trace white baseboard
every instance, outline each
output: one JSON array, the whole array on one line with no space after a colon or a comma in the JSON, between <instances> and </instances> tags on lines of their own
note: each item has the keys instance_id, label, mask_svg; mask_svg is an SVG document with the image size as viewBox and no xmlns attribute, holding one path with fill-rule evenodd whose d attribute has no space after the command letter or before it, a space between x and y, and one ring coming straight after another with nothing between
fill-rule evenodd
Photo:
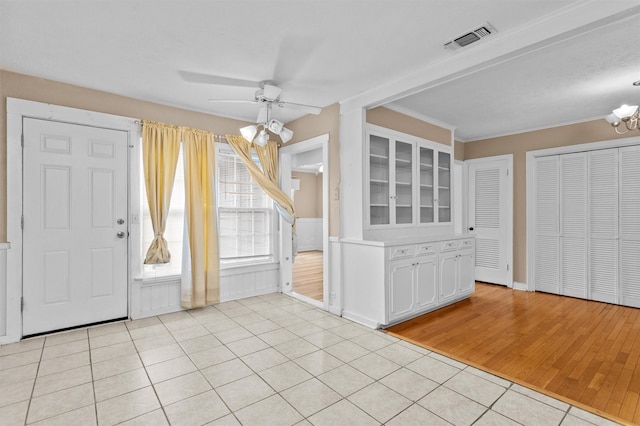
<instances>
[{"instance_id":1,"label":"white baseboard","mask_svg":"<svg viewBox=\"0 0 640 426\"><path fill-rule=\"evenodd\" d=\"M374 329L378 329L381 325L376 321L366 318L354 313L344 310L343 311L341 316L345 318L365 326Z\"/></svg>"},{"instance_id":2,"label":"white baseboard","mask_svg":"<svg viewBox=\"0 0 640 426\"><path fill-rule=\"evenodd\" d=\"M525 291L529 291L528 287L526 283L522 283L514 281L513 284L513 289L516 290Z\"/></svg>"}]
</instances>

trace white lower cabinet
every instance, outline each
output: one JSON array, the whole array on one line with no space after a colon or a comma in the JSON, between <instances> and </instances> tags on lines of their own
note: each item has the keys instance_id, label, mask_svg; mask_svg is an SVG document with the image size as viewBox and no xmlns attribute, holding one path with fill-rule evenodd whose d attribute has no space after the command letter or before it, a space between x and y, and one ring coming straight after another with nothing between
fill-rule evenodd
<instances>
[{"instance_id":1,"label":"white lower cabinet","mask_svg":"<svg viewBox=\"0 0 640 426\"><path fill-rule=\"evenodd\" d=\"M409 315L418 310L422 310L436 305L438 300L437 293L437 256L420 256L418 257L390 262L389 295L389 309L388 316L390 322Z\"/></svg>"},{"instance_id":2,"label":"white lower cabinet","mask_svg":"<svg viewBox=\"0 0 640 426\"><path fill-rule=\"evenodd\" d=\"M475 290L474 269L474 239L468 235L459 235L432 241L420 241L409 243L369 241L342 241L344 295L343 316L371 327L381 327L396 323L466 298Z\"/></svg>"},{"instance_id":3,"label":"white lower cabinet","mask_svg":"<svg viewBox=\"0 0 640 426\"><path fill-rule=\"evenodd\" d=\"M473 272L474 264L474 255L473 251L467 248L466 250L459 250L453 253L444 254L440 256L440 278L439 297L442 302L450 299L454 299L460 294L464 294L473 292L475 288L475 281Z\"/></svg>"}]
</instances>

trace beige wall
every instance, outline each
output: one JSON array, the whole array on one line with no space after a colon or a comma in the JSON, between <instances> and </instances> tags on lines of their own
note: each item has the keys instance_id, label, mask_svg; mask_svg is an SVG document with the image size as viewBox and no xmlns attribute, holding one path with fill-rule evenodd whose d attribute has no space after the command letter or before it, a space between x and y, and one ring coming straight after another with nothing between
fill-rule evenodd
<instances>
[{"instance_id":1,"label":"beige wall","mask_svg":"<svg viewBox=\"0 0 640 426\"><path fill-rule=\"evenodd\" d=\"M447 129L437 126L389 109L384 107L378 107L366 111L366 122L372 124L440 143L449 146L451 145L451 131Z\"/></svg>"},{"instance_id":2,"label":"beige wall","mask_svg":"<svg viewBox=\"0 0 640 426\"><path fill-rule=\"evenodd\" d=\"M340 159L340 109L339 104L334 104L323 109L319 115L307 115L299 119L293 121L286 124L286 127L294 132L294 137L287 145L299 142L328 133L329 135L329 167L325 168L324 172L329 174L329 236L339 236L339 213Z\"/></svg>"},{"instance_id":3,"label":"beige wall","mask_svg":"<svg viewBox=\"0 0 640 426\"><path fill-rule=\"evenodd\" d=\"M526 267L526 153L529 151L615 139L620 138L606 121L598 120L536 131L466 143L464 145L464 160L507 154L513 154L513 169L514 189L513 193L514 211L513 225L514 229L513 243L514 257L514 282L527 283ZM638 135L629 133L629 137Z\"/></svg>"},{"instance_id":4,"label":"beige wall","mask_svg":"<svg viewBox=\"0 0 640 426\"><path fill-rule=\"evenodd\" d=\"M213 131L215 134L239 133L238 129L248 123L240 121L148 102L53 81L0 70L0 167L2 171L0 175L0 241L6 241L6 101L6 97L11 97L100 112L129 117L159 121Z\"/></svg>"},{"instance_id":5,"label":"beige wall","mask_svg":"<svg viewBox=\"0 0 640 426\"><path fill-rule=\"evenodd\" d=\"M323 175L320 173L316 175L315 173L294 172L292 177L300 180L300 189L295 191L294 200L294 205L297 218L322 218L323 214L322 186Z\"/></svg>"},{"instance_id":6,"label":"beige wall","mask_svg":"<svg viewBox=\"0 0 640 426\"><path fill-rule=\"evenodd\" d=\"M465 157L465 143L460 142L458 141L454 141L454 160L461 161L463 161Z\"/></svg>"}]
</instances>

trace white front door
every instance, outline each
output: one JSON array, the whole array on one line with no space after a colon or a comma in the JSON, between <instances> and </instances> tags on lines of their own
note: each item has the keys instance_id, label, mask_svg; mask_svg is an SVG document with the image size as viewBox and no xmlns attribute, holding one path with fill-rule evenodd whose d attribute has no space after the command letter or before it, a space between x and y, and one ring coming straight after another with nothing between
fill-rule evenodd
<instances>
[{"instance_id":1,"label":"white front door","mask_svg":"<svg viewBox=\"0 0 640 426\"><path fill-rule=\"evenodd\" d=\"M23 152L23 218L23 336L128 316L127 295L128 225L127 221L128 177L127 156L128 132L44 120L25 118L23 122L24 147Z\"/></svg>"},{"instance_id":2,"label":"white front door","mask_svg":"<svg viewBox=\"0 0 640 426\"><path fill-rule=\"evenodd\" d=\"M475 280L504 285L512 287L511 257L512 249L512 188L511 157L500 156L473 160L468 160L468 228L476 235L475 272Z\"/></svg>"}]
</instances>

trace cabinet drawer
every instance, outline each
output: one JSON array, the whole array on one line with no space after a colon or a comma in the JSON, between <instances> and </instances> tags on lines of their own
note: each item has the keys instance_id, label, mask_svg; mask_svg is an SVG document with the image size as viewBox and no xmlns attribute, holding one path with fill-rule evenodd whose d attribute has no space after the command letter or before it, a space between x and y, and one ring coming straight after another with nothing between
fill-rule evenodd
<instances>
[{"instance_id":1,"label":"cabinet drawer","mask_svg":"<svg viewBox=\"0 0 640 426\"><path fill-rule=\"evenodd\" d=\"M394 259L403 258L414 256L415 252L415 247L413 246L407 246L403 247L392 247L390 250L390 259Z\"/></svg>"},{"instance_id":2,"label":"cabinet drawer","mask_svg":"<svg viewBox=\"0 0 640 426\"><path fill-rule=\"evenodd\" d=\"M437 243L430 243L426 244L421 244L417 246L417 255L432 254L437 254L438 250Z\"/></svg>"},{"instance_id":3,"label":"cabinet drawer","mask_svg":"<svg viewBox=\"0 0 640 426\"><path fill-rule=\"evenodd\" d=\"M466 239L464 240L460 240L459 245L459 249L468 249L472 248L474 243L473 239Z\"/></svg>"},{"instance_id":4,"label":"cabinet drawer","mask_svg":"<svg viewBox=\"0 0 640 426\"><path fill-rule=\"evenodd\" d=\"M441 252L445 252L457 250L458 248L458 242L459 241L456 240L452 241L446 241L441 243Z\"/></svg>"}]
</instances>

